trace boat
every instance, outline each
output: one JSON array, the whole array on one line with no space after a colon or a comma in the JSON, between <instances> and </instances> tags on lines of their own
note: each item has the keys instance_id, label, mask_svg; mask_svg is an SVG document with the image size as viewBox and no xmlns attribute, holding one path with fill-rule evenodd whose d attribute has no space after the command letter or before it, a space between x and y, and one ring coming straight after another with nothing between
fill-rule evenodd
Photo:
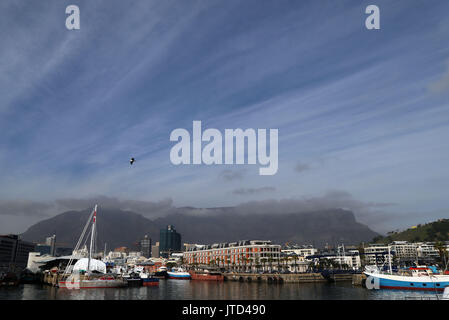
<instances>
[{"instance_id":1,"label":"boat","mask_svg":"<svg viewBox=\"0 0 449 320\"><path fill-rule=\"evenodd\" d=\"M218 271L212 271L205 269L207 270L199 271L192 271L194 270L189 271L192 280L196 280L215 281L223 281L224 277L222 273Z\"/></svg>"},{"instance_id":2,"label":"boat","mask_svg":"<svg viewBox=\"0 0 449 320\"><path fill-rule=\"evenodd\" d=\"M159 284L159 278L156 277L147 273L142 273L141 272L140 277L142 280L143 287L144 286L158 286Z\"/></svg>"},{"instance_id":3,"label":"boat","mask_svg":"<svg viewBox=\"0 0 449 320\"><path fill-rule=\"evenodd\" d=\"M38 283L40 278L40 273L34 273L30 270L28 269L24 269L20 274L19 278L19 282L22 284L29 284Z\"/></svg>"},{"instance_id":4,"label":"boat","mask_svg":"<svg viewBox=\"0 0 449 320\"><path fill-rule=\"evenodd\" d=\"M138 273L133 272L131 273L123 276L123 277L126 281L129 287L135 287L142 286L142 279L139 275Z\"/></svg>"},{"instance_id":5,"label":"boat","mask_svg":"<svg viewBox=\"0 0 449 320\"><path fill-rule=\"evenodd\" d=\"M123 287L127 285L127 283L123 278L115 276L116 275L106 273L106 264L102 261L93 258L93 254L96 229L96 223L97 206L96 204L87 222L79 239L74 251L78 251L84 238L86 243L89 236L85 237L89 226L91 227L90 240L90 244L88 258L80 258L72 267L73 256L69 261L58 283L59 288L76 289L99 288L112 288Z\"/></svg>"},{"instance_id":6,"label":"boat","mask_svg":"<svg viewBox=\"0 0 449 320\"><path fill-rule=\"evenodd\" d=\"M364 271L364 274L368 277L367 282L372 280L372 284L366 284L368 288L371 285L375 288L384 289L414 290L431 291L435 291L439 292L444 291L446 287L449 287L449 275L436 273L432 268L426 267L412 267L406 270L402 270L395 274L391 273L386 273L375 270Z\"/></svg>"},{"instance_id":7,"label":"boat","mask_svg":"<svg viewBox=\"0 0 449 320\"><path fill-rule=\"evenodd\" d=\"M183 268L178 268L176 269L172 269L172 271L167 271L167 275L169 279L188 280L192 279L191 278L191 275L187 272L182 269Z\"/></svg>"},{"instance_id":8,"label":"boat","mask_svg":"<svg viewBox=\"0 0 449 320\"><path fill-rule=\"evenodd\" d=\"M0 287L3 286L17 286L19 283L19 279L15 273L11 272L6 272L8 273L4 273L0 274Z\"/></svg>"},{"instance_id":9,"label":"boat","mask_svg":"<svg viewBox=\"0 0 449 320\"><path fill-rule=\"evenodd\" d=\"M445 288L449 286L449 276L445 272L441 274L435 267L420 266L399 270L397 272L393 273L391 258L391 249L389 245L388 250L388 272L380 271L377 267L371 266L366 266L364 273L367 277L365 284L367 288L382 289L416 290L441 292L445 290Z\"/></svg>"},{"instance_id":10,"label":"boat","mask_svg":"<svg viewBox=\"0 0 449 320\"><path fill-rule=\"evenodd\" d=\"M155 274L155 277L161 278L165 278L168 277L167 272L167 268L165 266L161 266L161 268L160 266Z\"/></svg>"}]
</instances>

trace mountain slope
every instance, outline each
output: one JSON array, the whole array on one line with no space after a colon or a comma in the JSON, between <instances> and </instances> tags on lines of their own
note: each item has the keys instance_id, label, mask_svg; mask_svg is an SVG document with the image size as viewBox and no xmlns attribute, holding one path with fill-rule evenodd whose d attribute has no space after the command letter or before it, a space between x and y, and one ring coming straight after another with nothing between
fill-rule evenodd
<instances>
[{"instance_id":1,"label":"mountain slope","mask_svg":"<svg viewBox=\"0 0 449 320\"><path fill-rule=\"evenodd\" d=\"M357 222L352 212L340 209L329 210L301 213L279 214L236 214L231 208L217 209L218 213L206 215L192 215L187 212L183 213L175 213L153 221L161 227L172 223L181 234L184 242L194 242L207 243L257 239L264 240L271 240L282 245L287 242L303 244L314 244L320 246L337 243L356 244L362 241L369 241L378 234L371 230L366 226Z\"/></svg>"},{"instance_id":2,"label":"mountain slope","mask_svg":"<svg viewBox=\"0 0 449 320\"><path fill-rule=\"evenodd\" d=\"M401 232L389 232L387 236L383 237L379 236L374 239L375 242L382 243L389 243L393 241L397 241L422 242L445 241L449 241L449 219L440 219L440 220L422 225L410 228Z\"/></svg>"},{"instance_id":3,"label":"mountain slope","mask_svg":"<svg viewBox=\"0 0 449 320\"><path fill-rule=\"evenodd\" d=\"M158 234L159 230L157 226L150 220L138 214L128 211L109 209L103 209L99 208L97 218L98 237L97 240L100 252L102 250L105 242L110 250L120 246L133 247L145 234L154 235ZM48 235L56 234L57 243L62 243L74 247L80 236L83 228L91 212L89 209L82 211L68 211L46 220L44 220L30 227L22 236L23 239L36 242L43 242Z\"/></svg>"},{"instance_id":4,"label":"mountain slope","mask_svg":"<svg viewBox=\"0 0 449 320\"><path fill-rule=\"evenodd\" d=\"M131 247L147 233L153 240L153 243L159 239L159 230L169 224L174 225L177 231L181 234L183 243L202 243L227 242L256 239L263 240L271 240L276 243L283 244L287 242L322 246L328 243L332 245L337 243L354 244L370 240L378 234L371 230L366 226L357 222L352 212L340 209L329 210L301 213L277 214L242 214L231 208L200 209L192 208L177 208L170 214L152 221L139 214L127 211L104 209L99 209L98 220L98 248L102 251L105 241L110 249L122 246ZM65 212L54 217L40 222L30 227L22 236L25 240L42 242L48 236L56 234L58 243L63 243L74 246L91 211L86 210L81 212L73 211ZM204 210L203 214L197 214L200 210Z\"/></svg>"}]
</instances>

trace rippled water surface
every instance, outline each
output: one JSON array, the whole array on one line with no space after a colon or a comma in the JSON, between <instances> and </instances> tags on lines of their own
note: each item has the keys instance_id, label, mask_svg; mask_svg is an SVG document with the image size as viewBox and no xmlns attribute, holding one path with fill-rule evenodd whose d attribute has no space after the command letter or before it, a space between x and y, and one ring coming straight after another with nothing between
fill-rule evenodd
<instances>
[{"instance_id":1,"label":"rippled water surface","mask_svg":"<svg viewBox=\"0 0 449 320\"><path fill-rule=\"evenodd\" d=\"M417 298L436 299L436 294L431 292L419 292L392 290L369 290L364 288L352 286L351 282L342 282L334 284L324 283L274 284L262 283L218 282L175 280L161 280L159 287L141 287L73 290L55 288L51 286L27 284L14 288L0 288L0 299L27 300L82 300L86 299L109 300L125 300L196 299L200 300L209 299L221 299L225 300L236 299L263 299L267 300L276 299L289 300L294 299L298 300L307 299L328 299L335 300L344 299L357 300L378 299L401 300L412 297Z\"/></svg>"}]
</instances>

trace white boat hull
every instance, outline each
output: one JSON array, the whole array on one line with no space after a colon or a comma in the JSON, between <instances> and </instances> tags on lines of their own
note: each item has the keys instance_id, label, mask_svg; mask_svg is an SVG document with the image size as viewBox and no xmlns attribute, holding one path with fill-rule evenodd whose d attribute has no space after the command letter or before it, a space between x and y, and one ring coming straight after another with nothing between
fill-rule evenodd
<instances>
[{"instance_id":1,"label":"white boat hull","mask_svg":"<svg viewBox=\"0 0 449 320\"><path fill-rule=\"evenodd\" d=\"M370 278L366 280L373 279L375 283L377 282L380 289L388 289L411 290L434 291L442 291L449 286L449 275L416 276L405 276L390 274L381 274L379 273L363 272Z\"/></svg>"}]
</instances>

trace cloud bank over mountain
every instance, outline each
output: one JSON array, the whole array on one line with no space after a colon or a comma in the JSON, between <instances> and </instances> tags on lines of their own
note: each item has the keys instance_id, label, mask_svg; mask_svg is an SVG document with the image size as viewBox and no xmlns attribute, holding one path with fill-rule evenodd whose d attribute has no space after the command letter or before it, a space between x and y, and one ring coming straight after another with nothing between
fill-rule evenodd
<instances>
[{"instance_id":1,"label":"cloud bank over mountain","mask_svg":"<svg viewBox=\"0 0 449 320\"><path fill-rule=\"evenodd\" d=\"M11 219L19 216L27 218L21 224L17 232L22 232L33 223L39 221L43 218L49 218L61 212L68 211L77 211L92 208L94 204L98 204L105 209L131 211L150 219L163 218L176 213L185 213L198 216L219 215L231 212L238 215L269 215L280 218L285 214L320 211L339 209L345 209L353 212L358 220L366 224L374 230L381 232L390 231L385 226L398 215L388 214L388 208L393 207L393 203L364 202L353 198L347 191L332 190L321 196L289 198L279 200L273 199L250 201L244 201L237 205L226 207L197 208L193 207L179 207L174 205L174 201L168 198L158 201L148 201L121 199L116 197L100 196L85 198L68 198L45 202L18 200L0 201L0 218ZM254 193L273 193L275 189L267 187L257 189L245 188L234 190L233 195L239 197L250 196ZM3 232L9 232L4 228Z\"/></svg>"}]
</instances>

